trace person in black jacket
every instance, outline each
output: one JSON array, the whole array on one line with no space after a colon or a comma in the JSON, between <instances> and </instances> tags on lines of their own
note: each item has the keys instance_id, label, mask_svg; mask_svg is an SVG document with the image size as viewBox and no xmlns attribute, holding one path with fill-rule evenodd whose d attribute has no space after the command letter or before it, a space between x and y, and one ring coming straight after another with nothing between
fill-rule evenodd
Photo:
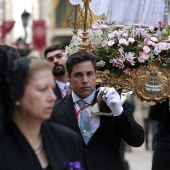
<instances>
[{"instance_id":1,"label":"person in black jacket","mask_svg":"<svg viewBox=\"0 0 170 170\"><path fill-rule=\"evenodd\" d=\"M94 115L87 110L92 108L94 108L93 102L96 95L96 82L96 62L94 56L84 51L79 51L69 56L66 62L66 65L72 89L71 93L67 96L61 100L57 102L54 108L52 116L51 121L68 127L78 133L82 140L81 140L83 145L82 150L84 154L84 162L86 170L124 170L124 168L119 151L120 147L121 139L122 137L130 146L138 147L142 145L144 141L144 131L142 127L135 121L132 115L128 113L128 109L122 107L119 94L114 88L101 88L102 92L98 94L102 95L102 103L106 105L110 111L109 116L103 115ZM84 102L84 107L79 105Z\"/></svg>"},{"instance_id":2,"label":"person in black jacket","mask_svg":"<svg viewBox=\"0 0 170 170\"><path fill-rule=\"evenodd\" d=\"M160 103L156 103L156 105L152 106L151 106L149 114L150 118L154 120L158 121L158 124L156 132L156 137L155 142L153 159L152 164L152 170L166 170L170 169L170 107L169 98L167 98L165 102Z\"/></svg>"},{"instance_id":3,"label":"person in black jacket","mask_svg":"<svg viewBox=\"0 0 170 170\"><path fill-rule=\"evenodd\" d=\"M52 63L53 63L54 67L53 68L53 73L56 85L54 91L57 97L57 101L62 99L64 97L70 93L70 83L69 83L66 75L65 66L66 58L65 53L64 55L65 50L64 46L56 44L55 44L46 48L44 52L45 59Z\"/></svg>"},{"instance_id":4,"label":"person in black jacket","mask_svg":"<svg viewBox=\"0 0 170 170\"><path fill-rule=\"evenodd\" d=\"M13 60L4 49L0 48L0 108L3 112L3 117L4 125L0 133L0 170L64 170L64 165L70 162L81 161L81 144L79 136L73 131L60 125L49 123L51 122L45 121L50 118L56 97L53 91L55 84L53 80L52 65L45 60L41 59L24 57Z\"/></svg>"}]
</instances>

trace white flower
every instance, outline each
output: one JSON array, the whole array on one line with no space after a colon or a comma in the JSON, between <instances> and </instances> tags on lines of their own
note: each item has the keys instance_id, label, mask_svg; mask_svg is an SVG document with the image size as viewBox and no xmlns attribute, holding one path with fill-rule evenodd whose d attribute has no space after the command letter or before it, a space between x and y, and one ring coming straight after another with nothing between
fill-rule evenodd
<instances>
[{"instance_id":1,"label":"white flower","mask_svg":"<svg viewBox=\"0 0 170 170\"><path fill-rule=\"evenodd\" d=\"M103 60L100 60L100 62L97 62L96 65L100 67L104 67L105 63Z\"/></svg>"}]
</instances>

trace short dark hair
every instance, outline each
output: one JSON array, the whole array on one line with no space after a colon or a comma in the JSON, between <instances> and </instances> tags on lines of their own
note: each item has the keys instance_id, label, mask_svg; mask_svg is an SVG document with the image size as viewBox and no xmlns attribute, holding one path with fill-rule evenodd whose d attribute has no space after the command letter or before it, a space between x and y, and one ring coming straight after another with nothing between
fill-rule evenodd
<instances>
[{"instance_id":1,"label":"short dark hair","mask_svg":"<svg viewBox=\"0 0 170 170\"><path fill-rule=\"evenodd\" d=\"M62 45L54 44L56 45L52 45L46 48L44 52L44 57L46 58L47 53L58 50L64 50L65 52L65 47Z\"/></svg>"},{"instance_id":2,"label":"short dark hair","mask_svg":"<svg viewBox=\"0 0 170 170\"><path fill-rule=\"evenodd\" d=\"M96 72L96 61L95 57L91 54L90 54L85 51L78 51L72 54L67 58L66 65L67 70L69 75L71 75L72 69L75 64L80 63L84 61L91 61Z\"/></svg>"}]
</instances>

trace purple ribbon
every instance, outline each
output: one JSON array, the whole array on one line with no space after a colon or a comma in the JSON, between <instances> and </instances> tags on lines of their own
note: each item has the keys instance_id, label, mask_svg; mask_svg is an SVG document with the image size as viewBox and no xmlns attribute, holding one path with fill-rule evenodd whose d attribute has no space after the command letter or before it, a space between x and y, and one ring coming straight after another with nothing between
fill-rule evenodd
<instances>
[{"instance_id":1,"label":"purple ribbon","mask_svg":"<svg viewBox=\"0 0 170 170\"><path fill-rule=\"evenodd\" d=\"M84 170L81 168L81 164L80 161L77 161L73 162L65 162L64 165L64 170Z\"/></svg>"}]
</instances>

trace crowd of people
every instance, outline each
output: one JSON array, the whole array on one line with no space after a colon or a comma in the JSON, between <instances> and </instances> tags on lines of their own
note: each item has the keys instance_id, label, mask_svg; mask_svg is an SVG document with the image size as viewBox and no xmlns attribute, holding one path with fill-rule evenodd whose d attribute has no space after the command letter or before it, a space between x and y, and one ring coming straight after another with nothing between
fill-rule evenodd
<instances>
[{"instance_id":1,"label":"crowd of people","mask_svg":"<svg viewBox=\"0 0 170 170\"><path fill-rule=\"evenodd\" d=\"M94 56L84 51L79 51L74 53L67 58L64 53L65 49L62 45L50 45L44 52L44 58L28 57L20 57L18 51L14 47L6 45L0 45L0 141L0 170L58 170L67 170L71 169L80 170L127 170L124 158L124 148L121 154L122 143L135 147L140 147L144 142L147 131L133 118L134 105L129 104L128 100L122 106L120 95L121 89L117 91L112 87L100 87L96 86L96 62ZM167 98L167 102L159 103L147 110L151 119L156 119L159 125L155 142L152 170L166 169L169 165L169 143L169 101ZM98 116L89 111L94 107L96 103L110 114L104 114L102 110ZM148 149L148 138L146 138L146 148ZM100 100L97 99L100 95Z\"/></svg>"}]
</instances>

